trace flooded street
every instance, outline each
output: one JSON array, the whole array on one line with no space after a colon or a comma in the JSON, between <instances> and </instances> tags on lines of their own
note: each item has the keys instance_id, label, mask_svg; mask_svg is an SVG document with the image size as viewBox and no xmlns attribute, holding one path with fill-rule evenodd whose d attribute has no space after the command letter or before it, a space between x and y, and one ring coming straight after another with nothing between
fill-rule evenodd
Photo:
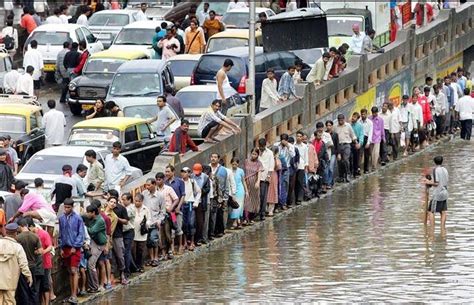
<instances>
[{"instance_id":1,"label":"flooded street","mask_svg":"<svg viewBox=\"0 0 474 305\"><path fill-rule=\"evenodd\" d=\"M473 144L455 140L403 163L362 179L348 187L293 213L280 221L267 223L265 227L218 249L212 250L195 259L149 277L139 284L131 286L97 300L97 304L160 304L164 302L301 302L321 301L340 302L392 301L399 302L424 302L429 301L474 302L474 213ZM423 209L424 188L420 182L423 172L433 165L432 158L440 154L446 158L444 163L450 174L447 229L443 233L439 227L439 214L436 219L437 225L434 233L423 226Z\"/></svg>"}]
</instances>

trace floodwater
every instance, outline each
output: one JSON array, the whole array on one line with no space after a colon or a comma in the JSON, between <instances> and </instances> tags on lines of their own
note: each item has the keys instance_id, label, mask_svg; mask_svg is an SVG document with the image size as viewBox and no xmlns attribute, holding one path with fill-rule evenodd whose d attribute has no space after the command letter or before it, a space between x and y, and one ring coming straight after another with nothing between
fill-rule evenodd
<instances>
[{"instance_id":1,"label":"floodwater","mask_svg":"<svg viewBox=\"0 0 474 305\"><path fill-rule=\"evenodd\" d=\"M238 240L171 269L151 276L139 284L134 285L98 300L96 304L159 304L165 302L279 302L312 302L316 301L339 302L393 301L398 302L474 302L474 213L473 144L455 141L413 158L400 165L362 179L350 186L297 211L282 220L272 223ZM433 157L440 154L445 157L445 164L450 174L447 230L440 230L438 214L435 231L427 230L423 224L424 187L420 183L423 172L428 173Z\"/></svg>"}]
</instances>

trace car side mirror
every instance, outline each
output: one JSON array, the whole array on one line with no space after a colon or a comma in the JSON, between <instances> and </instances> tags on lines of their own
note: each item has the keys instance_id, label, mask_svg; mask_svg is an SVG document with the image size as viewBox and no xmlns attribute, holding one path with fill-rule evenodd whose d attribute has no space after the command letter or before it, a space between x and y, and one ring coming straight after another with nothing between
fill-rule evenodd
<instances>
[{"instance_id":1,"label":"car side mirror","mask_svg":"<svg viewBox=\"0 0 474 305\"><path fill-rule=\"evenodd\" d=\"M156 132L151 132L149 135L149 139L153 139L157 136Z\"/></svg>"}]
</instances>

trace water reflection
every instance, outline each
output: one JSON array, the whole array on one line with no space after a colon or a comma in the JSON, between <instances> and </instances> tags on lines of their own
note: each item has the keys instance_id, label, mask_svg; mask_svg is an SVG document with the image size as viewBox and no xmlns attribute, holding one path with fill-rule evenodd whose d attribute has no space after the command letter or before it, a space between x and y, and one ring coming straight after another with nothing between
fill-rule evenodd
<instances>
[{"instance_id":1,"label":"water reflection","mask_svg":"<svg viewBox=\"0 0 474 305\"><path fill-rule=\"evenodd\" d=\"M165 302L303 302L320 301L343 302L388 301L408 302L445 301L453 302L471 301L474 286L473 233L472 229L474 217L471 206L474 195L471 165L473 160L472 145L456 142L437 149L424 156L419 156L402 165L365 178L351 187L343 190L306 208L301 209L280 222L270 224L263 229L249 234L241 240L152 277L142 283L123 290L98 301L97 304L159 304ZM447 228L444 232L439 229L439 215L435 230L423 226L424 187L418 182L436 154L443 154L451 177L450 196Z\"/></svg>"}]
</instances>

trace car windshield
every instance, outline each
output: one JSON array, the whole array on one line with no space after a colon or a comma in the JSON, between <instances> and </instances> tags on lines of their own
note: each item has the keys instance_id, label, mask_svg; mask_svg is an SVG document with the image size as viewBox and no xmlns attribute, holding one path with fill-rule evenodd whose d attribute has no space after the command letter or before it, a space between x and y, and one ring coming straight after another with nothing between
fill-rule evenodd
<instances>
[{"instance_id":1,"label":"car windshield","mask_svg":"<svg viewBox=\"0 0 474 305\"><path fill-rule=\"evenodd\" d=\"M157 107L154 103L154 105L142 105L130 106L126 107L123 109L125 118L126 117L131 117L147 119L148 118L155 117L157 112Z\"/></svg>"},{"instance_id":2,"label":"car windshield","mask_svg":"<svg viewBox=\"0 0 474 305\"><path fill-rule=\"evenodd\" d=\"M228 13L227 13L223 16L222 21L227 27L244 28L249 28L249 13L247 12L230 12ZM258 20L258 13L256 16Z\"/></svg>"},{"instance_id":3,"label":"car windshield","mask_svg":"<svg viewBox=\"0 0 474 305\"><path fill-rule=\"evenodd\" d=\"M25 134L26 132L26 121L24 117L15 115L8 115L0 114L0 133L3 134Z\"/></svg>"},{"instance_id":4,"label":"car windshield","mask_svg":"<svg viewBox=\"0 0 474 305\"><path fill-rule=\"evenodd\" d=\"M197 12L199 12L203 10L203 7L204 3L210 3L209 10L213 10L215 11L217 15L221 16L225 14L226 13L229 2L228 1L216 0L210 0L206 1L202 1L199 5L197 9Z\"/></svg>"},{"instance_id":5,"label":"car windshield","mask_svg":"<svg viewBox=\"0 0 474 305\"><path fill-rule=\"evenodd\" d=\"M119 59L118 59L92 58L87 63L84 73L115 73L121 64L125 62L125 60Z\"/></svg>"},{"instance_id":6,"label":"car windshield","mask_svg":"<svg viewBox=\"0 0 474 305\"><path fill-rule=\"evenodd\" d=\"M115 76L111 86L110 95L118 97L137 96L157 96L162 93L161 88L161 78L159 74L149 73L117 73Z\"/></svg>"},{"instance_id":7,"label":"car windshield","mask_svg":"<svg viewBox=\"0 0 474 305\"><path fill-rule=\"evenodd\" d=\"M318 59L322 57L323 49L321 48L314 48L310 49L305 49L295 50L289 51L294 54L298 57L303 60L304 63L307 63L313 65Z\"/></svg>"},{"instance_id":8,"label":"car windshield","mask_svg":"<svg viewBox=\"0 0 474 305\"><path fill-rule=\"evenodd\" d=\"M173 60L171 61L170 62L170 67L174 76L183 77L190 77L197 62L198 61L188 60Z\"/></svg>"},{"instance_id":9,"label":"car windshield","mask_svg":"<svg viewBox=\"0 0 474 305\"><path fill-rule=\"evenodd\" d=\"M66 164L71 165L74 169L83 162L83 157L70 157L62 155L34 155L21 170L22 173L31 174L62 175L62 167Z\"/></svg>"},{"instance_id":10,"label":"car windshield","mask_svg":"<svg viewBox=\"0 0 474 305\"><path fill-rule=\"evenodd\" d=\"M342 17L328 17L327 20L328 36L344 36L349 37L353 35L352 26L357 23L360 27L360 29L363 29L363 25L362 20L353 18L348 18L344 17L340 16Z\"/></svg>"},{"instance_id":11,"label":"car windshield","mask_svg":"<svg viewBox=\"0 0 474 305\"><path fill-rule=\"evenodd\" d=\"M175 95L180 101L182 106L184 109L191 108L208 108L211 104L211 103L216 97L216 92L210 91L201 92L191 91L186 92L179 92Z\"/></svg>"},{"instance_id":12,"label":"car windshield","mask_svg":"<svg viewBox=\"0 0 474 305\"><path fill-rule=\"evenodd\" d=\"M243 47L248 46L248 39L246 38L230 38L226 37L224 38L213 38L209 40L207 50L208 53L213 52L224 50L236 47Z\"/></svg>"},{"instance_id":13,"label":"car windshield","mask_svg":"<svg viewBox=\"0 0 474 305\"><path fill-rule=\"evenodd\" d=\"M93 146L107 147L111 147L114 141L120 141L120 135L118 130L97 128L76 128L72 130L68 140L68 145Z\"/></svg>"},{"instance_id":14,"label":"car windshield","mask_svg":"<svg viewBox=\"0 0 474 305\"><path fill-rule=\"evenodd\" d=\"M123 29L117 36L113 44L126 45L152 45L152 40L155 33L155 29L146 29L131 28L127 29Z\"/></svg>"},{"instance_id":15,"label":"car windshield","mask_svg":"<svg viewBox=\"0 0 474 305\"><path fill-rule=\"evenodd\" d=\"M62 45L66 41L72 41L68 32L44 31L38 31L33 33L31 37L30 36L29 41L35 40L37 41L39 45L48 45L46 44L55 45Z\"/></svg>"},{"instance_id":16,"label":"car windshield","mask_svg":"<svg viewBox=\"0 0 474 305\"><path fill-rule=\"evenodd\" d=\"M88 21L89 25L92 26L124 26L128 24L129 22L129 16L126 14L93 14Z\"/></svg>"}]
</instances>

